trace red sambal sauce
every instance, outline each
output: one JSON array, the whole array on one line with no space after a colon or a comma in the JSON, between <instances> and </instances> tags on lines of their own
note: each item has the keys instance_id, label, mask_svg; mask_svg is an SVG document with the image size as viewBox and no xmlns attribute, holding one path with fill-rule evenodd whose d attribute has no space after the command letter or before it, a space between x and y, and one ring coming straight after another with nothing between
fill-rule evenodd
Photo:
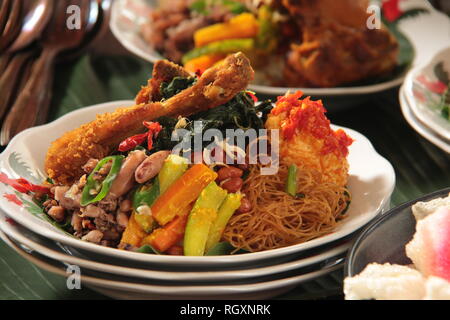
<instances>
[{"instance_id":1,"label":"red sambal sauce","mask_svg":"<svg viewBox=\"0 0 450 320\"><path fill-rule=\"evenodd\" d=\"M288 140L292 139L297 129L304 132L308 132L314 137L318 139L324 140L322 154L327 154L335 152L338 155L345 157L348 155L348 147L355 141L350 137L341 129L335 131L331 129L330 122L325 115L326 111L321 100L314 101L309 98L299 99L304 95L300 90L295 93L278 97L276 105L270 113L276 116L282 113L286 113L286 117L281 124L281 131L283 138Z\"/></svg>"}]
</instances>

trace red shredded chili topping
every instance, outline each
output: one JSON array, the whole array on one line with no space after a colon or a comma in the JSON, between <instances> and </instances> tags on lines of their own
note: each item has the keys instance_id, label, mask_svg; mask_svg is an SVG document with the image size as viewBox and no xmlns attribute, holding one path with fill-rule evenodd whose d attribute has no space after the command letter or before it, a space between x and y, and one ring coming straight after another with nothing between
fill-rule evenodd
<instances>
[{"instance_id":1,"label":"red shredded chili topping","mask_svg":"<svg viewBox=\"0 0 450 320\"><path fill-rule=\"evenodd\" d=\"M247 91L246 90L246 94L249 95L252 100L256 103L259 101L255 94L253 92Z\"/></svg>"},{"instance_id":2,"label":"red shredded chili topping","mask_svg":"<svg viewBox=\"0 0 450 320\"><path fill-rule=\"evenodd\" d=\"M352 144L353 140L342 130L333 131L330 126L330 122L325 115L326 111L321 100L313 101L308 97L300 99L303 94L300 90L295 93L278 97L275 108L272 109L271 114L278 115L281 113L286 113L286 119L281 122L281 130L283 137L288 140L292 138L297 130L309 133L316 138L324 140L322 153L326 154L334 152L339 155L348 156L348 147Z\"/></svg>"},{"instance_id":3,"label":"red shredded chili topping","mask_svg":"<svg viewBox=\"0 0 450 320\"><path fill-rule=\"evenodd\" d=\"M148 130L148 132L142 134L138 134L130 137L126 139L120 143L118 149L120 152L124 152L129 151L133 149L141 144L147 139L147 144L148 150L151 150L153 146L153 138L157 137L158 133L162 130L162 126L158 122L154 122L144 121L143 124Z\"/></svg>"},{"instance_id":4,"label":"red shredded chili topping","mask_svg":"<svg viewBox=\"0 0 450 320\"><path fill-rule=\"evenodd\" d=\"M143 133L145 134L140 134L132 136L126 139L119 144L118 150L121 152L125 152L133 149L144 142L147 138L148 137L148 133Z\"/></svg>"},{"instance_id":5,"label":"red shredded chili topping","mask_svg":"<svg viewBox=\"0 0 450 320\"><path fill-rule=\"evenodd\" d=\"M159 133L162 129L162 126L157 122L150 122L144 121L144 126L149 130L147 134L148 134L148 150L151 150L153 146L153 138L156 138Z\"/></svg>"}]
</instances>

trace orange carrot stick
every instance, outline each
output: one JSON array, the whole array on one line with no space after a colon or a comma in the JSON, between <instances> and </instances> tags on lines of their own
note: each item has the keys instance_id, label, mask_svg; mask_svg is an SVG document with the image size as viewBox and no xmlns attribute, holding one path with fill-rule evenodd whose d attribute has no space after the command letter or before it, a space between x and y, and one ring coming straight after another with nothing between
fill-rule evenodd
<instances>
[{"instance_id":1,"label":"orange carrot stick","mask_svg":"<svg viewBox=\"0 0 450 320\"><path fill-rule=\"evenodd\" d=\"M132 245L136 247L140 247L141 245L141 240L145 237L146 233L138 223L135 219L134 214L134 212L130 217L127 227L124 232L122 236L121 243Z\"/></svg>"},{"instance_id":2,"label":"orange carrot stick","mask_svg":"<svg viewBox=\"0 0 450 320\"><path fill-rule=\"evenodd\" d=\"M181 215L177 216L163 227L157 229L153 231L150 235L143 239L142 244L150 244L152 247L161 252L165 252L183 238L188 217L188 215L192 208L192 205L190 205L184 209Z\"/></svg>"},{"instance_id":3,"label":"orange carrot stick","mask_svg":"<svg viewBox=\"0 0 450 320\"><path fill-rule=\"evenodd\" d=\"M203 164L195 164L171 185L154 203L151 208L152 216L159 224L163 226L173 220L176 215L181 215L185 209L187 204L193 203L198 197L203 189L211 182L217 178L217 173L216 173Z\"/></svg>"},{"instance_id":4,"label":"orange carrot stick","mask_svg":"<svg viewBox=\"0 0 450 320\"><path fill-rule=\"evenodd\" d=\"M194 73L198 71L202 73L207 69L211 67L218 62L224 59L226 55L220 54L213 54L209 55L204 55L197 58L195 58L185 63L184 67L187 70Z\"/></svg>"}]
</instances>

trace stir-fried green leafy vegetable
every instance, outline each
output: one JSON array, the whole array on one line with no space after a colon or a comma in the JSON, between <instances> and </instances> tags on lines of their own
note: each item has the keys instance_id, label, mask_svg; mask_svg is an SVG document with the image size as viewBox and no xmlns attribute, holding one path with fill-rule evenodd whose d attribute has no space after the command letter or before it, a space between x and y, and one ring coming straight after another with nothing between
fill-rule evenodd
<instances>
[{"instance_id":1,"label":"stir-fried green leafy vegetable","mask_svg":"<svg viewBox=\"0 0 450 320\"><path fill-rule=\"evenodd\" d=\"M202 134L207 130L213 128L220 130L225 135L227 129L239 129L246 130L251 128L256 130L264 128L264 123L268 114L272 108L272 104L270 100L256 104L252 97L245 92L241 92L228 102L220 106L196 114L185 119L185 125L183 128L191 133L192 137L198 134ZM172 135L178 123L178 119L166 117L161 117L155 120L163 127L154 143L152 151L167 150L171 150L181 141L182 137L172 140ZM161 84L161 94L167 99L179 92L189 87L195 83L191 78L179 78L179 77L168 83ZM201 130L194 131L194 121L201 121L202 126ZM210 142L205 142L204 148Z\"/></svg>"},{"instance_id":2,"label":"stir-fried green leafy vegetable","mask_svg":"<svg viewBox=\"0 0 450 320\"><path fill-rule=\"evenodd\" d=\"M195 84L197 78L193 77L184 78L182 77L176 77L169 83L164 82L161 84L160 91L161 94L164 99L168 99Z\"/></svg>"}]
</instances>

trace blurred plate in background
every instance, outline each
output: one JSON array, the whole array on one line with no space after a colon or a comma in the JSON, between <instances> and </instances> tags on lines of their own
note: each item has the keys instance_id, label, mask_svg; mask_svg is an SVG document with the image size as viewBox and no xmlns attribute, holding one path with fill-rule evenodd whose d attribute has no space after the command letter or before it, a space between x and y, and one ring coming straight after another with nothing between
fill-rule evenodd
<instances>
[{"instance_id":1,"label":"blurred plate in background","mask_svg":"<svg viewBox=\"0 0 450 320\"><path fill-rule=\"evenodd\" d=\"M283 95L289 90L293 91L302 90L307 95L324 100L325 105L330 112L359 104L374 94L400 86L404 80L406 73L410 68L429 60L437 52L450 42L450 18L433 8L427 1L403 0L400 5L405 14L400 19L389 24L389 27L399 42L400 50L397 69L392 75L382 78L366 80L358 84L340 87L328 88L298 88L276 87L261 83L254 83L248 87L256 93L273 96ZM136 55L152 63L164 57L155 50L143 38L141 34L142 25L148 22L149 13L158 1L142 0L118 0L113 3L110 27L114 35L123 46Z\"/></svg>"}]
</instances>

